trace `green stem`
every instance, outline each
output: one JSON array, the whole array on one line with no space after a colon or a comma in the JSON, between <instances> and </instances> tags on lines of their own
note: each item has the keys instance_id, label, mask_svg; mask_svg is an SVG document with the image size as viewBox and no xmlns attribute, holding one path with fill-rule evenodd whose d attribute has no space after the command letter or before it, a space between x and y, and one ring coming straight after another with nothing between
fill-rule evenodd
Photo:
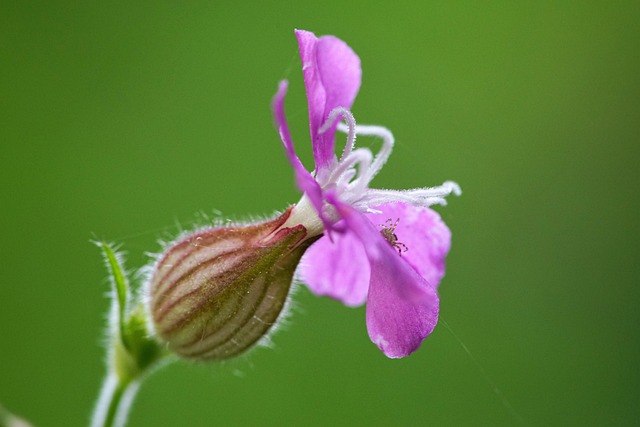
<instances>
[{"instance_id":1,"label":"green stem","mask_svg":"<svg viewBox=\"0 0 640 427\"><path fill-rule=\"evenodd\" d=\"M110 319L107 372L92 418L91 427L121 427L125 425L134 399L143 378L160 365L161 361L166 355L149 333L145 307L142 298L132 299L128 281L120 259L111 246L105 243L99 243L107 260L113 287L113 298Z\"/></svg>"},{"instance_id":2,"label":"green stem","mask_svg":"<svg viewBox=\"0 0 640 427\"><path fill-rule=\"evenodd\" d=\"M98 401L93 414L91 427L121 427L125 425L132 403L139 388L140 383L136 380L121 380L116 373L109 373L105 379Z\"/></svg>"}]
</instances>

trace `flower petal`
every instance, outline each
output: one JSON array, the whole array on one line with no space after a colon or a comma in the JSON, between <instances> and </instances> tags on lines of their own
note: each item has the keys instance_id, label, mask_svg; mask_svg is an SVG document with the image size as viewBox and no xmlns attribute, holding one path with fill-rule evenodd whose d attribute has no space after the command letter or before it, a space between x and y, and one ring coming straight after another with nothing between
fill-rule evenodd
<instances>
[{"instance_id":1,"label":"flower petal","mask_svg":"<svg viewBox=\"0 0 640 427\"><path fill-rule=\"evenodd\" d=\"M385 355L391 358L399 358L407 356L419 348L422 342L433 330L437 324L439 309L439 300L435 289L431 286L406 263L400 260L399 254L395 253L389 259L373 261L371 265L371 277L366 312L366 320L369 337L382 351ZM421 294L412 298L407 298L407 292L402 288L413 288L412 294Z\"/></svg>"},{"instance_id":2,"label":"flower petal","mask_svg":"<svg viewBox=\"0 0 640 427\"><path fill-rule=\"evenodd\" d=\"M370 271L369 264L363 245L353 233L332 233L333 242L325 235L312 245L305 253L300 262L298 273L300 278L310 289L315 294L321 296L328 296L338 300L349 306L358 306L363 304L366 300L369 284ZM335 227L341 227L340 222Z\"/></svg>"},{"instance_id":3,"label":"flower petal","mask_svg":"<svg viewBox=\"0 0 640 427\"><path fill-rule=\"evenodd\" d=\"M350 108L360 87L361 79L360 59L350 47L343 41L333 36L325 36L318 38L310 31L295 30L299 46L309 111L310 130L316 167L318 169L329 166L335 157L334 153L335 125L321 135L317 132L332 110L337 107Z\"/></svg>"},{"instance_id":4,"label":"flower petal","mask_svg":"<svg viewBox=\"0 0 640 427\"><path fill-rule=\"evenodd\" d=\"M296 29L295 34L298 42L304 80L309 113L310 132L314 149L314 159L316 160L316 166L320 166L318 159L315 159L316 152L320 149L315 147L318 134L318 130L322 125L326 100L326 93L321 81L317 65L316 56L317 38L314 33Z\"/></svg>"},{"instance_id":5,"label":"flower petal","mask_svg":"<svg viewBox=\"0 0 640 427\"><path fill-rule=\"evenodd\" d=\"M445 272L445 259L449 251L451 243L451 232L438 213L428 207L416 206L405 203L392 203L372 208L382 212L378 214L366 214L372 224L386 226L388 221L393 223L398 222L394 231L399 242L406 247L406 252L402 251L402 258L407 262L424 278L433 286L437 288Z\"/></svg>"},{"instance_id":6,"label":"flower petal","mask_svg":"<svg viewBox=\"0 0 640 427\"><path fill-rule=\"evenodd\" d=\"M351 108L359 89L361 82L361 70L360 59L350 47L343 41L333 36L324 36L319 38L317 46L317 64L321 80L326 93L326 101L323 120L327 118L332 110L337 107ZM333 154L334 139L336 126L335 125L325 132L325 145L330 146Z\"/></svg>"},{"instance_id":7,"label":"flower petal","mask_svg":"<svg viewBox=\"0 0 640 427\"><path fill-rule=\"evenodd\" d=\"M318 212L322 212L323 200L322 191L319 185L313 177L305 168L296 154L286 119L284 108L284 100L288 86L288 82L284 80L280 82L278 90L272 101L272 110L287 157L294 171L296 183L301 192L305 192Z\"/></svg>"},{"instance_id":8,"label":"flower petal","mask_svg":"<svg viewBox=\"0 0 640 427\"><path fill-rule=\"evenodd\" d=\"M348 228L348 232L352 232L361 240L370 263L371 271L366 315L369 337L389 358L398 358L406 356L417 350L421 343L434 329L438 319L439 301L435 287L432 286L409 265L365 216L351 207L334 199L330 201L336 208Z\"/></svg>"}]
</instances>

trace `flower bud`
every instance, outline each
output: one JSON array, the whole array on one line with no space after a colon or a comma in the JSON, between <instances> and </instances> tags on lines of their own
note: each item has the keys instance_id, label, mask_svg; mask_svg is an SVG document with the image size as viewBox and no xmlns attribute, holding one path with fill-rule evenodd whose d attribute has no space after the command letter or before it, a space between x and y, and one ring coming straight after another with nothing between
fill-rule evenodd
<instances>
[{"instance_id":1,"label":"flower bud","mask_svg":"<svg viewBox=\"0 0 640 427\"><path fill-rule=\"evenodd\" d=\"M204 230L188 236L171 245L156 263L148 288L148 306L156 336L171 350L184 358L196 360L221 360L230 358L248 349L267 333L275 323L285 303L298 261L308 246L316 239L307 237L307 230L301 225L283 227L291 212L291 208L276 219L262 223L244 226Z\"/></svg>"}]
</instances>

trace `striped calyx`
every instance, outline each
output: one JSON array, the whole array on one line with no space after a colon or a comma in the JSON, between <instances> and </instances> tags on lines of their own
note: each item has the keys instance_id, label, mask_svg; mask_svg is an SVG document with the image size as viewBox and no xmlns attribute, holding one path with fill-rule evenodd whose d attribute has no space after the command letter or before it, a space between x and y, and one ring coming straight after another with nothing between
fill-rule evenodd
<instances>
[{"instance_id":1,"label":"striped calyx","mask_svg":"<svg viewBox=\"0 0 640 427\"><path fill-rule=\"evenodd\" d=\"M285 303L298 261L306 249L317 238L308 238L304 226L282 227L291 214L291 208L276 219L262 223L244 226L204 230L188 236L175 243L161 256L154 269L148 289L148 305L156 335L171 350L183 358L198 360L224 360L239 354L251 347L274 326Z\"/></svg>"}]
</instances>

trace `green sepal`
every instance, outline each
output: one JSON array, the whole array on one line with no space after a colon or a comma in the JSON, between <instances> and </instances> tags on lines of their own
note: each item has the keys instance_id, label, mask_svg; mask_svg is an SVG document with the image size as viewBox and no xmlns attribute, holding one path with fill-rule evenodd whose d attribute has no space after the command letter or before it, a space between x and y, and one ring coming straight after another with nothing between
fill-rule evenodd
<instances>
[{"instance_id":1,"label":"green sepal","mask_svg":"<svg viewBox=\"0 0 640 427\"><path fill-rule=\"evenodd\" d=\"M130 297L129 283L125 274L124 269L114 250L110 244L103 242L95 242L101 248L108 267L112 285L117 299L114 301L117 305L118 325L119 336L123 346L130 351L130 343L126 332L127 314L127 308Z\"/></svg>"},{"instance_id":2,"label":"green sepal","mask_svg":"<svg viewBox=\"0 0 640 427\"><path fill-rule=\"evenodd\" d=\"M120 378L135 378L152 366L167 354L160 346L156 340L149 335L146 319L146 312L142 304L137 304L128 317L126 322L125 329L129 347L125 349L123 341L121 348L116 343L115 366L116 370Z\"/></svg>"},{"instance_id":3,"label":"green sepal","mask_svg":"<svg viewBox=\"0 0 640 427\"><path fill-rule=\"evenodd\" d=\"M121 261L111 244L103 242L96 242L102 250L108 269L115 296L113 303L116 304L117 320L117 326L114 336L111 337L113 349L112 360L113 366L118 376L122 382L127 382L137 377L166 355L162 350L158 343L149 333L144 306L140 301L132 300L130 285Z\"/></svg>"}]
</instances>

